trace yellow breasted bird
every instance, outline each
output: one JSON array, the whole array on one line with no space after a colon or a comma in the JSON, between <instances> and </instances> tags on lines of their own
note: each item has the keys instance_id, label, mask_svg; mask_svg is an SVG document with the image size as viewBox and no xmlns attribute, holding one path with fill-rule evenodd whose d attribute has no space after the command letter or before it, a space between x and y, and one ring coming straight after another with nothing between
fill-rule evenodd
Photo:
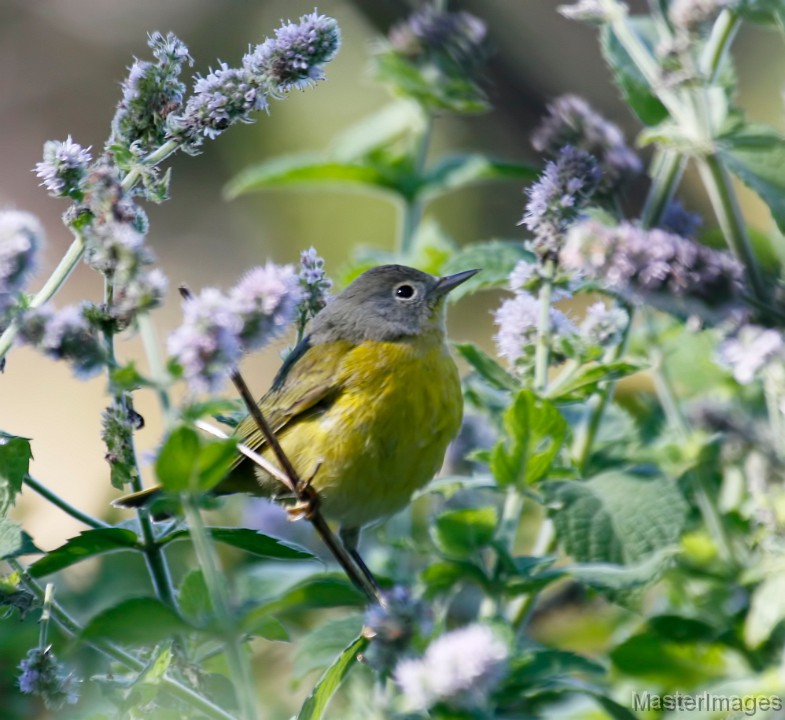
<instances>
[{"instance_id":1,"label":"yellow breasted bird","mask_svg":"<svg viewBox=\"0 0 785 720\"><path fill-rule=\"evenodd\" d=\"M355 551L361 526L400 510L408 503L414 491L424 486L440 469L447 446L458 432L462 417L462 396L458 372L446 342L446 295L478 271L471 270L439 278L403 265L384 265L366 271L323 308L309 324L305 337L286 359L259 406L297 472L319 492L322 515L339 523L341 538L350 550ZM284 493L282 483L239 454L234 470L213 490L217 494L244 493L269 497ZM247 416L235 429L239 440L272 462L276 460L253 419ZM121 507L137 507L149 501L160 489L151 488L115 501Z\"/></svg>"}]
</instances>

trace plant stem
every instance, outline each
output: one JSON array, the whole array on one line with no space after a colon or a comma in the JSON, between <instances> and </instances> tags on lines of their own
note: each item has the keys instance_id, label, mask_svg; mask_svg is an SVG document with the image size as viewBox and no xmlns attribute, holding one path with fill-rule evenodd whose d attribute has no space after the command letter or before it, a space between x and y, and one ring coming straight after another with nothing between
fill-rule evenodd
<instances>
[{"instance_id":1,"label":"plant stem","mask_svg":"<svg viewBox=\"0 0 785 720\"><path fill-rule=\"evenodd\" d=\"M187 703L213 720L237 720L229 714L206 698L178 681L165 675L160 682L171 695ZM108 642L84 640L86 644L106 656L120 663L132 671L140 672L145 669L146 664L120 647ZM58 624L65 634L71 637L79 637L84 630L69 613L52 598L50 605L51 618ZM20 576L22 582L28 591L38 599L40 603L45 603L45 591L41 586L16 559L9 559L8 563Z\"/></svg>"},{"instance_id":2,"label":"plant stem","mask_svg":"<svg viewBox=\"0 0 785 720\"><path fill-rule=\"evenodd\" d=\"M711 32L703 50L699 63L699 68L711 83L716 81L724 59L727 54L741 24L741 19L739 15L730 9L725 9L719 15L712 28Z\"/></svg>"},{"instance_id":3,"label":"plant stem","mask_svg":"<svg viewBox=\"0 0 785 720\"><path fill-rule=\"evenodd\" d=\"M225 588L225 581L219 573L214 549L208 535L194 497L191 493L183 493L182 498L184 511L193 544L205 582L216 619L223 635L225 652L241 715L246 720L254 720L258 717L257 706L253 686L251 667L247 657L240 644L240 639L236 630Z\"/></svg>"},{"instance_id":4,"label":"plant stem","mask_svg":"<svg viewBox=\"0 0 785 720\"><path fill-rule=\"evenodd\" d=\"M422 216L424 207L422 201L415 197L404 199L401 205L401 217L399 225L399 233L398 252L405 255L412 251L414 241ZM418 181L422 179L424 172L431 140L433 127L433 118L430 113L426 113L424 127L416 141L414 164L414 173Z\"/></svg>"},{"instance_id":5,"label":"plant stem","mask_svg":"<svg viewBox=\"0 0 785 720\"><path fill-rule=\"evenodd\" d=\"M149 313L138 314L137 324L147 359L151 378L155 384L155 388L164 418L166 426L170 426L173 421L173 411L171 401L166 387L169 380L169 376L165 368L160 352L155 326Z\"/></svg>"},{"instance_id":6,"label":"plant stem","mask_svg":"<svg viewBox=\"0 0 785 720\"><path fill-rule=\"evenodd\" d=\"M165 159L179 148L179 143L175 141L171 140L165 143L158 149L150 153L140 162L138 166L131 169L121 183L122 189L127 192L133 188L137 181L141 176L144 168L154 167Z\"/></svg>"},{"instance_id":7,"label":"plant stem","mask_svg":"<svg viewBox=\"0 0 785 720\"><path fill-rule=\"evenodd\" d=\"M766 292L759 267L748 236L741 211L727 171L716 153L711 153L698 160L698 168L704 185L710 198L714 211L727 243L734 255L744 266L751 289L759 301L766 303Z\"/></svg>"},{"instance_id":8,"label":"plant stem","mask_svg":"<svg viewBox=\"0 0 785 720\"><path fill-rule=\"evenodd\" d=\"M51 609L53 601L54 587L53 583L47 583L45 587L42 612L39 622L39 639L38 646L41 651L47 648L48 630L51 617Z\"/></svg>"},{"instance_id":9,"label":"plant stem","mask_svg":"<svg viewBox=\"0 0 785 720\"><path fill-rule=\"evenodd\" d=\"M641 223L644 228L649 228L657 225L663 216L665 210L672 199L676 189L683 175L687 159L672 150L666 149L657 149L652 162L652 182L641 213Z\"/></svg>"},{"instance_id":10,"label":"plant stem","mask_svg":"<svg viewBox=\"0 0 785 720\"><path fill-rule=\"evenodd\" d=\"M539 315L535 350L534 383L535 389L543 395L547 387L551 336L551 307L553 288L553 279L555 271L555 262L549 258L543 263L542 272L543 282L539 293L540 311Z\"/></svg>"},{"instance_id":11,"label":"plant stem","mask_svg":"<svg viewBox=\"0 0 785 720\"><path fill-rule=\"evenodd\" d=\"M83 512L69 503L30 475L26 475L23 482L34 491L54 505L75 519L94 529L99 529L111 527L111 525L86 513Z\"/></svg>"}]
</instances>

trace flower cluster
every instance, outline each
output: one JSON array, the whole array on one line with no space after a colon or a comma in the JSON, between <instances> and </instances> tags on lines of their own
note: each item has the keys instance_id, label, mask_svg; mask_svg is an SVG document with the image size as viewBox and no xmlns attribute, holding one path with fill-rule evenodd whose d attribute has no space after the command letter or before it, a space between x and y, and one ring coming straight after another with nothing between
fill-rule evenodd
<instances>
[{"instance_id":1,"label":"flower cluster","mask_svg":"<svg viewBox=\"0 0 785 720\"><path fill-rule=\"evenodd\" d=\"M481 624L474 624L463 628L446 633L432 642L421 659L405 659L399 662L394 671L394 679L403 692L407 709L416 712L425 711L438 703L443 703L451 707L461 709L481 708L505 676L510 650L506 643L488 626Z\"/></svg>"},{"instance_id":2,"label":"flower cluster","mask_svg":"<svg viewBox=\"0 0 785 720\"><path fill-rule=\"evenodd\" d=\"M666 311L684 315L697 315L712 320L719 310L727 310L739 303L742 286L742 268L728 253L712 250L695 242L660 229L645 230L626 222L614 227L605 226L595 220L585 220L571 229L561 256L562 263L568 268L574 269L637 302L646 300Z\"/></svg>"},{"instance_id":3,"label":"flower cluster","mask_svg":"<svg viewBox=\"0 0 785 720\"><path fill-rule=\"evenodd\" d=\"M21 340L37 348L53 359L71 361L76 377L87 378L99 373L106 359L105 351L100 339L86 317L86 313L90 308L89 304L78 306L69 306L57 312L47 306L30 309L23 314L19 329L19 336Z\"/></svg>"},{"instance_id":4,"label":"flower cluster","mask_svg":"<svg viewBox=\"0 0 785 720\"><path fill-rule=\"evenodd\" d=\"M112 133L110 143L127 149L136 155L144 155L159 147L166 139L168 116L181 108L186 88L180 77L184 64L194 64L186 45L172 33L165 35L155 32L149 36L148 45L156 58L155 62L136 60L129 70L129 74L122 86L122 97L112 122Z\"/></svg>"},{"instance_id":5,"label":"flower cluster","mask_svg":"<svg viewBox=\"0 0 785 720\"><path fill-rule=\"evenodd\" d=\"M22 660L19 666L20 674L18 680L20 690L26 694L40 695L49 710L58 710L66 704L74 704L78 702L79 696L77 685L78 681L73 674L67 674L52 652L50 648L34 648L28 651L26 658Z\"/></svg>"},{"instance_id":6,"label":"flower cluster","mask_svg":"<svg viewBox=\"0 0 785 720\"><path fill-rule=\"evenodd\" d=\"M733 335L725 339L718 347L716 358L719 364L731 370L736 381L741 384L748 384L759 377L762 371L775 362L781 363L785 358L785 340L779 331L754 325L744 325Z\"/></svg>"},{"instance_id":7,"label":"flower cluster","mask_svg":"<svg viewBox=\"0 0 785 720\"><path fill-rule=\"evenodd\" d=\"M37 176L42 180L41 185L46 188L52 197L69 197L78 201L83 197L84 183L91 160L90 148L85 148L74 142L69 135L66 141L48 141L44 144L43 153L43 161L36 164L35 171Z\"/></svg>"},{"instance_id":8,"label":"flower cluster","mask_svg":"<svg viewBox=\"0 0 785 720\"><path fill-rule=\"evenodd\" d=\"M580 216L582 210L597 191L602 173L594 158L584 151L567 146L560 150L557 159L548 162L540 178L527 190L528 200L523 218L519 224L524 224L534 235L531 245L533 251L542 259L557 258L567 230Z\"/></svg>"},{"instance_id":9,"label":"flower cluster","mask_svg":"<svg viewBox=\"0 0 785 720\"><path fill-rule=\"evenodd\" d=\"M326 274L324 270L324 260L318 254L314 247L301 252L298 279L303 295L298 307L298 316L297 323L299 332L301 333L307 322L325 307L330 298L329 290L332 286L332 281Z\"/></svg>"},{"instance_id":10,"label":"flower cluster","mask_svg":"<svg viewBox=\"0 0 785 720\"><path fill-rule=\"evenodd\" d=\"M0 211L0 328L2 324L2 318L13 305L25 282L34 269L37 251L42 242L43 231L38 219L29 213L13 210Z\"/></svg>"},{"instance_id":11,"label":"flower cluster","mask_svg":"<svg viewBox=\"0 0 785 720\"><path fill-rule=\"evenodd\" d=\"M197 154L206 138L213 139L234 123L252 123L251 113L268 107L267 96L280 97L293 88L301 88L324 78L323 66L334 58L340 46L340 31L335 19L314 12L301 17L299 23L285 23L276 32L274 38L269 38L243 57L241 67L233 68L224 63L205 77L197 77L193 92L181 112L170 114L167 119L167 136L178 141L186 153Z\"/></svg>"},{"instance_id":12,"label":"flower cluster","mask_svg":"<svg viewBox=\"0 0 785 720\"><path fill-rule=\"evenodd\" d=\"M169 337L169 351L179 363L192 390L197 392L215 390L246 350L257 348L279 336L294 319L301 296L298 277L292 266L279 266L269 263L263 267L253 268L227 295L214 288L206 288L199 295L184 301L184 323Z\"/></svg>"},{"instance_id":13,"label":"flower cluster","mask_svg":"<svg viewBox=\"0 0 785 720\"><path fill-rule=\"evenodd\" d=\"M588 153L596 159L602 174L597 191L606 195L616 191L624 180L641 172L642 164L635 152L629 148L619 127L604 118L592 108L586 100L574 95L563 95L548 105L548 113L532 136L532 143L535 149L552 159L557 157L563 147L570 146Z\"/></svg>"},{"instance_id":14,"label":"flower cluster","mask_svg":"<svg viewBox=\"0 0 785 720\"><path fill-rule=\"evenodd\" d=\"M584 318L579 327L581 337L585 344L594 347L606 347L618 344L629 322L629 314L619 307L608 307L604 302L600 301L588 307Z\"/></svg>"}]
</instances>

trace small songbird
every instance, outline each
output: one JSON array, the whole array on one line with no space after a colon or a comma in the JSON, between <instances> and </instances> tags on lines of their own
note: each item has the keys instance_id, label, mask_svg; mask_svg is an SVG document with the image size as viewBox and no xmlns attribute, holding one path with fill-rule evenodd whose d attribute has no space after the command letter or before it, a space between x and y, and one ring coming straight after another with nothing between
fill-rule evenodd
<instances>
[{"instance_id":1,"label":"small songbird","mask_svg":"<svg viewBox=\"0 0 785 720\"><path fill-rule=\"evenodd\" d=\"M362 526L401 510L410 500L413 493L431 480L441 466L447 446L459 430L462 418L462 395L458 371L446 341L446 295L479 271L471 270L440 278L400 265L384 265L366 271L316 315L306 329L306 335L286 359L269 390L257 403L300 477L309 481L318 493L323 516L340 524L341 539L354 555ZM233 469L214 489L215 494L245 493L269 497L286 493L281 483L240 454ZM272 462L277 461L250 415L237 426L236 438ZM160 489L151 488L115 501L120 507L137 507L149 501Z\"/></svg>"}]
</instances>

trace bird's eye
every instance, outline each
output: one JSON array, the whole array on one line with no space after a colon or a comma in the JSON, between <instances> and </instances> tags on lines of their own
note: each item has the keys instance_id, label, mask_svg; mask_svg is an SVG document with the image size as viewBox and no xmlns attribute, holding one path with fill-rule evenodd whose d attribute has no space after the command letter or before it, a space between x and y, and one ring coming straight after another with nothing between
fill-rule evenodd
<instances>
[{"instance_id":1,"label":"bird's eye","mask_svg":"<svg viewBox=\"0 0 785 720\"><path fill-rule=\"evenodd\" d=\"M415 296L416 291L412 285L407 284L402 284L395 289L395 293L396 297L404 299L409 299Z\"/></svg>"}]
</instances>

